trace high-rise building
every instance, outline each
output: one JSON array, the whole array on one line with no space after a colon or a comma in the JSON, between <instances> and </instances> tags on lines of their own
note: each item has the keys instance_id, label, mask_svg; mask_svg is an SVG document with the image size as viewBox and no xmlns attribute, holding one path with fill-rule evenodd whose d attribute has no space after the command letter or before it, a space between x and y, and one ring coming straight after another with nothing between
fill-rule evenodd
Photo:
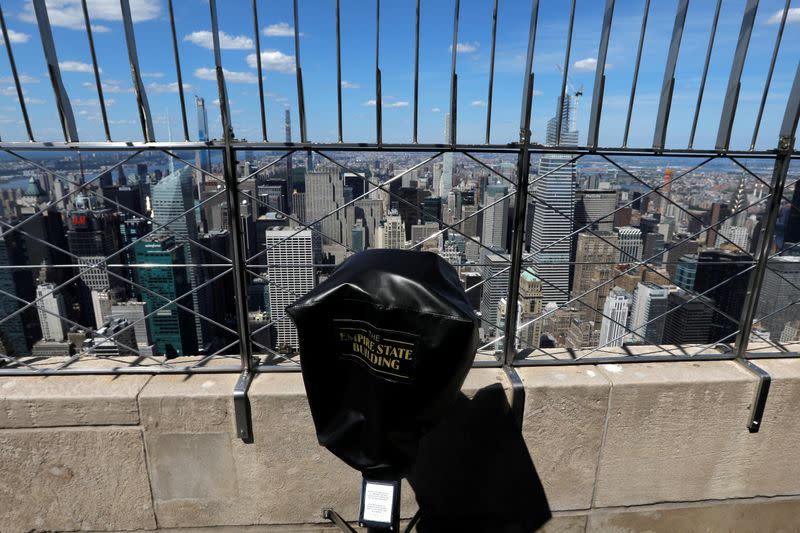
<instances>
[{"instance_id":1,"label":"high-rise building","mask_svg":"<svg viewBox=\"0 0 800 533\"><path fill-rule=\"evenodd\" d=\"M666 268L671 279L674 280L679 261L682 256L697 253L700 243L696 240L692 239L688 239L688 235L684 234L679 234L674 237L676 241L665 246L667 250L666 257Z\"/></svg>"},{"instance_id":2,"label":"high-rise building","mask_svg":"<svg viewBox=\"0 0 800 533\"><path fill-rule=\"evenodd\" d=\"M591 233L583 232L578 234L577 241L573 288L570 296L583 319L600 325L602 317L602 311L609 289L616 284L620 281L610 282L616 275L614 268L618 261L619 253L617 248L618 240L616 233L600 232Z\"/></svg>"},{"instance_id":3,"label":"high-rise building","mask_svg":"<svg viewBox=\"0 0 800 533\"><path fill-rule=\"evenodd\" d=\"M485 200L487 205L495 204L490 207L486 207L483 213L482 244L497 252L506 252L506 237L508 225L508 210L509 204L508 191L508 187L498 184L492 184L487 187Z\"/></svg>"},{"instance_id":4,"label":"high-rise building","mask_svg":"<svg viewBox=\"0 0 800 533\"><path fill-rule=\"evenodd\" d=\"M363 251L365 248L365 228L362 219L357 219L356 222L352 228L351 249L355 252Z\"/></svg>"},{"instance_id":5,"label":"high-rise building","mask_svg":"<svg viewBox=\"0 0 800 533\"><path fill-rule=\"evenodd\" d=\"M715 306L710 332L711 336L708 341L733 342L735 333L738 329L740 316L744 305L750 275L743 273L752 266L752 257L748 254L738 252L718 250L706 250L699 253L694 290L714 300Z\"/></svg>"},{"instance_id":6,"label":"high-rise building","mask_svg":"<svg viewBox=\"0 0 800 533\"><path fill-rule=\"evenodd\" d=\"M63 296L55 291L56 287L53 283L40 283L36 288L37 306L42 337L46 341L61 341L65 339L66 331L65 325L63 319L66 315L66 311Z\"/></svg>"},{"instance_id":7,"label":"high-rise building","mask_svg":"<svg viewBox=\"0 0 800 533\"><path fill-rule=\"evenodd\" d=\"M305 196L306 217L309 222L321 220L320 227L324 236L323 243L326 244L339 242L346 247L350 247L351 229L355 221L355 213L353 204L341 210L341 208L345 203L345 183L340 170L334 167L320 168L314 171L306 173L305 182L306 191Z\"/></svg>"},{"instance_id":8,"label":"high-rise building","mask_svg":"<svg viewBox=\"0 0 800 533\"><path fill-rule=\"evenodd\" d=\"M520 348L524 350L538 348L541 335L542 293L542 286L541 281L535 275L531 269L525 268L521 273L519 289L519 300L521 307L519 316L521 327L518 332Z\"/></svg>"},{"instance_id":9,"label":"high-rise building","mask_svg":"<svg viewBox=\"0 0 800 533\"><path fill-rule=\"evenodd\" d=\"M286 156L287 188L288 194L292 194L294 191L293 174L292 159L292 155ZM290 110L287 106L285 110L285 140L288 144L292 142L291 124Z\"/></svg>"},{"instance_id":10,"label":"high-rise building","mask_svg":"<svg viewBox=\"0 0 800 533\"><path fill-rule=\"evenodd\" d=\"M577 350L587 348L598 347L600 338L599 335L599 330L596 326L595 322L574 317L568 330L565 343L565 347L570 349Z\"/></svg>"},{"instance_id":11,"label":"high-rise building","mask_svg":"<svg viewBox=\"0 0 800 533\"><path fill-rule=\"evenodd\" d=\"M187 269L173 266L186 263L186 247L180 244L177 237L171 235L157 234L143 239L134 245L137 263L144 263L151 266L138 272L140 285L150 290L142 291L142 299L146 305L146 312L149 316L148 325L157 354L171 358L187 355L194 355L197 351L197 334L194 317L189 313L170 302L187 293L191 288L187 275ZM184 307L188 307L189 299L185 297L179 301Z\"/></svg>"},{"instance_id":12,"label":"high-rise building","mask_svg":"<svg viewBox=\"0 0 800 533\"><path fill-rule=\"evenodd\" d=\"M545 302L566 303L569 297L570 285L570 261L573 225L572 221L575 193L575 164L569 162L572 156L568 154L550 153L540 157L535 187L536 202L535 206L530 249L536 266L536 272L543 282L543 297ZM562 119L560 140L557 135L558 121L557 117L552 118L547 122L546 144L552 146L558 145L563 146L578 145L578 132L575 127L574 105L571 97L558 98L558 106Z\"/></svg>"},{"instance_id":13,"label":"high-rise building","mask_svg":"<svg viewBox=\"0 0 800 533\"><path fill-rule=\"evenodd\" d=\"M381 237L378 247L382 248L401 249L405 249L406 237L406 232L405 225L399 213L395 210L390 210L387 215L380 228Z\"/></svg>"},{"instance_id":14,"label":"high-rise building","mask_svg":"<svg viewBox=\"0 0 800 533\"><path fill-rule=\"evenodd\" d=\"M269 280L270 317L277 333L276 348L283 350L299 348L298 333L293 323L285 313L286 308L316 286L316 278L314 264L315 253L314 248L315 241L311 230L282 230L276 229L266 231L266 263Z\"/></svg>"},{"instance_id":15,"label":"high-rise building","mask_svg":"<svg viewBox=\"0 0 800 533\"><path fill-rule=\"evenodd\" d=\"M199 142L205 142L209 140L208 131L208 121L204 98L195 95L195 97L197 116L198 138ZM198 167L207 172L211 171L210 162L210 152L206 149L202 149L197 152L196 158ZM205 178L200 178L201 183L205 182Z\"/></svg>"},{"instance_id":16,"label":"high-rise building","mask_svg":"<svg viewBox=\"0 0 800 533\"><path fill-rule=\"evenodd\" d=\"M766 317L761 320L762 326L769 331L771 338L776 339L781 337L787 324L793 323L800 319L800 308L797 304L800 299L800 274L800 256L778 256L769 260L769 266L766 270L758 306L757 317Z\"/></svg>"},{"instance_id":17,"label":"high-rise building","mask_svg":"<svg viewBox=\"0 0 800 533\"><path fill-rule=\"evenodd\" d=\"M695 281L697 270L698 256L695 254L687 254L682 256L678 259L676 271L675 275L672 278L674 284L683 289L689 291L694 290L695 286Z\"/></svg>"},{"instance_id":18,"label":"high-rise building","mask_svg":"<svg viewBox=\"0 0 800 533\"><path fill-rule=\"evenodd\" d=\"M663 343L676 345L685 344L704 344L709 342L710 329L712 316L714 312L714 301L709 298L690 291L678 290L670 292L668 299L668 310L665 321Z\"/></svg>"},{"instance_id":19,"label":"high-rise building","mask_svg":"<svg viewBox=\"0 0 800 533\"><path fill-rule=\"evenodd\" d=\"M142 301L137 301L132 300L124 302L119 302L111 306L111 318L125 318L132 327L134 331L139 350L139 355L144 356L153 355L153 350L150 332L148 326L148 321L145 317L147 304Z\"/></svg>"},{"instance_id":20,"label":"high-rise building","mask_svg":"<svg viewBox=\"0 0 800 533\"><path fill-rule=\"evenodd\" d=\"M497 307L500 299L507 296L509 280L510 260L508 255L488 253L483 260L482 273L484 282L481 303L482 325L486 338L494 334L497 322Z\"/></svg>"},{"instance_id":21,"label":"high-rise building","mask_svg":"<svg viewBox=\"0 0 800 533\"><path fill-rule=\"evenodd\" d=\"M628 320L628 314L630 309L631 297L629 293L620 287L614 287L609 293L605 301L603 311L603 317L600 330L599 343L599 347L609 347L622 346L627 331L626 327Z\"/></svg>"},{"instance_id":22,"label":"high-rise building","mask_svg":"<svg viewBox=\"0 0 800 533\"><path fill-rule=\"evenodd\" d=\"M478 213L480 208L476 205L462 205L462 212L461 221L456 227L465 235L473 237L479 237L478 228L482 228L482 222L480 219L484 212Z\"/></svg>"},{"instance_id":23,"label":"high-rise building","mask_svg":"<svg viewBox=\"0 0 800 533\"><path fill-rule=\"evenodd\" d=\"M716 242L716 245L719 249L724 247L736 249L737 247L741 249L748 250L750 249L750 232L748 228L744 226L725 225L719 229Z\"/></svg>"},{"instance_id":24,"label":"high-rise building","mask_svg":"<svg viewBox=\"0 0 800 533\"><path fill-rule=\"evenodd\" d=\"M629 328L631 332L632 342L647 344L658 344L662 342L669 289L651 282L639 282L634 294L629 323Z\"/></svg>"},{"instance_id":25,"label":"high-rise building","mask_svg":"<svg viewBox=\"0 0 800 533\"><path fill-rule=\"evenodd\" d=\"M22 305L17 298L31 302L35 297L35 290L32 273L29 269L20 269L0 268L0 295L0 354L15 356L29 355L31 346L41 335L35 306L21 311ZM8 232L0 228L0 267L29 264L25 243L20 232Z\"/></svg>"},{"instance_id":26,"label":"high-rise building","mask_svg":"<svg viewBox=\"0 0 800 533\"><path fill-rule=\"evenodd\" d=\"M614 213L617 201L617 191L609 189L582 189L576 191L575 196L576 201L575 208L575 229L576 231L583 227L588 225L588 229L609 232L613 231Z\"/></svg>"},{"instance_id":27,"label":"high-rise building","mask_svg":"<svg viewBox=\"0 0 800 533\"><path fill-rule=\"evenodd\" d=\"M628 226L626 227L617 228L619 251L619 263L636 263L642 261L643 247L641 229Z\"/></svg>"},{"instance_id":28,"label":"high-rise building","mask_svg":"<svg viewBox=\"0 0 800 533\"><path fill-rule=\"evenodd\" d=\"M442 157L442 171L439 183L439 189L433 193L446 201L453 184L453 179L454 153L447 151ZM446 144L451 144L453 136L451 130L451 126L450 113L445 113L445 140Z\"/></svg>"}]
</instances>

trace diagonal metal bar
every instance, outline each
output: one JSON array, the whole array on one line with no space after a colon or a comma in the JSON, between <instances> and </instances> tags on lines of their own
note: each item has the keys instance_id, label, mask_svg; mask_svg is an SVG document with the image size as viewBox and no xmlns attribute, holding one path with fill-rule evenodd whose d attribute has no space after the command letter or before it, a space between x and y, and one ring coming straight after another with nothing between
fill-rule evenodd
<instances>
[{"instance_id":1,"label":"diagonal metal bar","mask_svg":"<svg viewBox=\"0 0 800 533\"><path fill-rule=\"evenodd\" d=\"M622 144L622 147L627 147L633 108L638 79L639 70L641 59L649 12L650 0L645 0L645 4L643 13L636 58L628 105Z\"/></svg>"},{"instance_id":2,"label":"diagonal metal bar","mask_svg":"<svg viewBox=\"0 0 800 533\"><path fill-rule=\"evenodd\" d=\"M599 128L602 109L604 89L605 85L605 76L606 60L610 35L614 9L614 0L606 0L606 3L601 36L597 61L591 107L587 144L589 147L597 147L599 134Z\"/></svg>"},{"instance_id":3,"label":"diagonal metal bar","mask_svg":"<svg viewBox=\"0 0 800 533\"><path fill-rule=\"evenodd\" d=\"M264 142L268 142L266 120L266 113L264 95L263 73L262 64L260 38L257 2L256 0L252 0L252 9L254 29L254 39L256 50L256 56L259 96L259 105L261 121L262 138Z\"/></svg>"},{"instance_id":4,"label":"diagonal metal bar","mask_svg":"<svg viewBox=\"0 0 800 533\"><path fill-rule=\"evenodd\" d=\"M492 23L490 61L489 82L487 100L487 116L486 121L485 144L490 144L491 121L492 113L493 96L494 74L495 62L496 40L497 21L498 11L498 0L495 0L493 10Z\"/></svg>"},{"instance_id":5,"label":"diagonal metal bar","mask_svg":"<svg viewBox=\"0 0 800 533\"><path fill-rule=\"evenodd\" d=\"M1 5L0 7L0 28L1 28L8 59L14 81L16 91L29 141L33 142L34 138L27 110L27 106L25 100L17 70L10 39Z\"/></svg>"},{"instance_id":6,"label":"diagonal metal bar","mask_svg":"<svg viewBox=\"0 0 800 533\"><path fill-rule=\"evenodd\" d=\"M181 113L184 139L187 143L190 139L189 134L182 76L176 29L173 9L172 0L167 0L169 18L170 22L171 34L176 72Z\"/></svg>"},{"instance_id":7,"label":"diagonal metal bar","mask_svg":"<svg viewBox=\"0 0 800 533\"><path fill-rule=\"evenodd\" d=\"M218 92L219 104L222 126L223 136L226 138L233 135L232 128L229 102L221 58L221 52L217 13L216 0L209 0L211 23L212 40Z\"/></svg>"},{"instance_id":8,"label":"diagonal metal bar","mask_svg":"<svg viewBox=\"0 0 800 533\"><path fill-rule=\"evenodd\" d=\"M694 115L689 139L688 148L692 148L694 142L699 115L704 94L710 60L713 48L721 7L722 0L717 0L715 12L712 23L702 75L696 103Z\"/></svg>"},{"instance_id":9,"label":"diagonal metal bar","mask_svg":"<svg viewBox=\"0 0 800 533\"><path fill-rule=\"evenodd\" d=\"M149 104L143 82L141 77L134 31L130 8L129 0L120 0L123 27L124 29L133 86L136 98L139 117L145 142L155 142L155 137Z\"/></svg>"},{"instance_id":10,"label":"diagonal metal bar","mask_svg":"<svg viewBox=\"0 0 800 533\"><path fill-rule=\"evenodd\" d=\"M741 84L741 77L748 50L751 35L759 2L758 0L748 0L745 9L729 78L717 135L716 150L728 150L732 129L736 111Z\"/></svg>"},{"instance_id":11,"label":"diagonal metal bar","mask_svg":"<svg viewBox=\"0 0 800 533\"><path fill-rule=\"evenodd\" d=\"M110 131L105 102L95 49L87 3L87 0L81 0L81 4L89 47L92 60L92 65L98 96L101 113L106 139L107 141L111 141Z\"/></svg>"},{"instance_id":12,"label":"diagonal metal bar","mask_svg":"<svg viewBox=\"0 0 800 533\"><path fill-rule=\"evenodd\" d=\"M455 0L453 19L453 35L451 49L450 91L450 102L449 106L450 112L449 122L450 138L444 141L455 146L457 137L457 92L458 86L456 66L456 61L458 49L458 38L460 7L460 0Z\"/></svg>"},{"instance_id":13,"label":"diagonal metal bar","mask_svg":"<svg viewBox=\"0 0 800 533\"><path fill-rule=\"evenodd\" d=\"M659 150L664 148L672 100L675 78L674 78L681 41L687 13L689 0L679 0L677 6L670 46L665 67L653 139L653 148Z\"/></svg>"},{"instance_id":14,"label":"diagonal metal bar","mask_svg":"<svg viewBox=\"0 0 800 533\"><path fill-rule=\"evenodd\" d=\"M295 51L295 66L299 121L301 138L301 142L307 142L306 129L306 123L305 108L301 65L300 60L299 27L298 4L298 0L293 0L294 39Z\"/></svg>"},{"instance_id":15,"label":"diagonal metal bar","mask_svg":"<svg viewBox=\"0 0 800 533\"><path fill-rule=\"evenodd\" d=\"M570 10L568 30L566 40L565 55L563 67L562 79L560 92L557 99L558 107L556 111L556 140L555 145L560 145L563 122L564 98L566 94L571 49L576 5L576 0L571 0L571 6Z\"/></svg>"},{"instance_id":16,"label":"diagonal metal bar","mask_svg":"<svg viewBox=\"0 0 800 533\"><path fill-rule=\"evenodd\" d=\"M65 142L70 143L79 141L78 135L71 104L62 80L58 59L46 6L45 0L32 0L46 63L54 94L58 114L62 128Z\"/></svg>"}]
</instances>

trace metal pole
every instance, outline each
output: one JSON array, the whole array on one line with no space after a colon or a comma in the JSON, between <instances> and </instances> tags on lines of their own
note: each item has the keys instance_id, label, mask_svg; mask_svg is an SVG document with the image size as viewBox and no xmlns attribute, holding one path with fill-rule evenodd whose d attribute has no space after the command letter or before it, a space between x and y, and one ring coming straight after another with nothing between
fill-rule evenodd
<instances>
[{"instance_id":1,"label":"metal pole","mask_svg":"<svg viewBox=\"0 0 800 533\"><path fill-rule=\"evenodd\" d=\"M82 8L89 47L92 60L92 64L98 95L102 119L107 142L112 140L111 138L107 113L102 87L97 60L87 4L87 0L82 0L81 4Z\"/></svg>"},{"instance_id":2,"label":"metal pole","mask_svg":"<svg viewBox=\"0 0 800 533\"><path fill-rule=\"evenodd\" d=\"M504 366L511 366L516 356L516 324L518 315L517 304L522 263L522 255L529 180L530 158L529 149L531 132L530 128L531 112L533 93L533 74L532 69L538 14L538 0L533 0L524 83L525 90L522 101L520 123L520 139L521 147L519 152L517 165L518 175L512 237L511 261L504 333L505 340L504 347Z\"/></svg>"}]
</instances>

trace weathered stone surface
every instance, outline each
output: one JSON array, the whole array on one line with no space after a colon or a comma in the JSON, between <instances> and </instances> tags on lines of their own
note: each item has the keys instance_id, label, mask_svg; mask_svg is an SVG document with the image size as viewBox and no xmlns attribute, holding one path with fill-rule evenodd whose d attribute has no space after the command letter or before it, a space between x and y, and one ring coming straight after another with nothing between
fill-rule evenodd
<instances>
[{"instance_id":1,"label":"weathered stone surface","mask_svg":"<svg viewBox=\"0 0 800 533\"><path fill-rule=\"evenodd\" d=\"M726 532L749 533L788 533L800 531L800 500L763 500L753 501L738 501L657 509L635 510L628 509L600 510L593 511L589 517L586 531L594 533L707 533Z\"/></svg>"},{"instance_id":2,"label":"weathered stone surface","mask_svg":"<svg viewBox=\"0 0 800 533\"><path fill-rule=\"evenodd\" d=\"M154 529L155 523L140 430L136 428L110 426L98 428L32 429L0 430L0 531L7 533L38 531L56 531L124 529Z\"/></svg>"},{"instance_id":3,"label":"weathered stone surface","mask_svg":"<svg viewBox=\"0 0 800 533\"><path fill-rule=\"evenodd\" d=\"M525 386L526 399L523 429L523 435L546 493L551 510L585 509L590 506L598 456L603 436L610 386L608 381L596 367L589 366L525 367L517 370Z\"/></svg>"},{"instance_id":4,"label":"weathered stone surface","mask_svg":"<svg viewBox=\"0 0 800 533\"><path fill-rule=\"evenodd\" d=\"M48 427L61 426L109 425L138 425L139 419L136 397L149 378L144 375L131 376L96 376L0 377L0 428Z\"/></svg>"},{"instance_id":5,"label":"weathered stone surface","mask_svg":"<svg viewBox=\"0 0 800 533\"><path fill-rule=\"evenodd\" d=\"M584 514L556 514L546 524L537 531L537 533L584 533L586 529L587 516Z\"/></svg>"},{"instance_id":6,"label":"weathered stone surface","mask_svg":"<svg viewBox=\"0 0 800 533\"><path fill-rule=\"evenodd\" d=\"M690 362L601 365L601 369L612 381L606 434L598 468L594 502L595 507L634 505L673 501L690 501L751 496L752 464L762 462L744 445L753 438L746 428L756 383L755 377L734 362Z\"/></svg>"}]
</instances>

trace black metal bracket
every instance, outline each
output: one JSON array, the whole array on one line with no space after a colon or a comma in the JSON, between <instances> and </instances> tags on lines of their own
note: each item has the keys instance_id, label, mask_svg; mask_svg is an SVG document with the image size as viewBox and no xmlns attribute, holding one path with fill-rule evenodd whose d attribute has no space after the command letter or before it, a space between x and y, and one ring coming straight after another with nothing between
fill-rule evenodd
<instances>
[{"instance_id":1,"label":"black metal bracket","mask_svg":"<svg viewBox=\"0 0 800 533\"><path fill-rule=\"evenodd\" d=\"M322 515L323 519L327 520L335 525L342 531L346 533L357 533L336 511L332 509L327 508L322 510Z\"/></svg>"},{"instance_id":2,"label":"black metal bracket","mask_svg":"<svg viewBox=\"0 0 800 533\"><path fill-rule=\"evenodd\" d=\"M748 430L752 433L758 432L761 426L764 411L771 383L771 376L762 368L744 358L738 358L734 360L741 365L759 379L755 393L755 397L751 409L750 417L748 425Z\"/></svg>"},{"instance_id":3,"label":"black metal bracket","mask_svg":"<svg viewBox=\"0 0 800 533\"><path fill-rule=\"evenodd\" d=\"M235 386L233 395L234 405L234 411L237 436L247 443L253 442L252 421L248 391L251 383L254 376L254 372L244 368Z\"/></svg>"},{"instance_id":4,"label":"black metal bracket","mask_svg":"<svg viewBox=\"0 0 800 533\"><path fill-rule=\"evenodd\" d=\"M524 385L515 368L504 364L503 369L511 384L512 390L511 404L510 406L514 420L519 430L522 431L525 397L525 392Z\"/></svg>"}]
</instances>

